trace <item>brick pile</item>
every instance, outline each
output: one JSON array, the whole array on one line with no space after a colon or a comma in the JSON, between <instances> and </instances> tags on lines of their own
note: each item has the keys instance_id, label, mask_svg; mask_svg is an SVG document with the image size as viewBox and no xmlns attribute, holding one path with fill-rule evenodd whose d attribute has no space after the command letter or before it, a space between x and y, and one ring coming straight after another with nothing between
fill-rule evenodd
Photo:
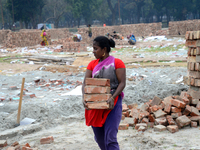
<instances>
[{"instance_id":1,"label":"brick pile","mask_svg":"<svg viewBox=\"0 0 200 150\"><path fill-rule=\"evenodd\" d=\"M4 42L6 42L8 34L12 31L10 30L0 30L0 44L4 44Z\"/></svg>"},{"instance_id":2,"label":"brick pile","mask_svg":"<svg viewBox=\"0 0 200 150\"><path fill-rule=\"evenodd\" d=\"M133 33L136 37L139 36L147 36L151 33L156 34L154 33L158 30L161 30L162 26L162 24L160 23L153 23L145 24L141 23L143 24L135 24L125 25L115 26L97 27L92 27L92 38L89 38L88 35L87 30L88 32L88 28L80 28L78 29L78 33L82 35L83 41L89 44L91 44L93 39L98 36L102 35L105 36L107 32L108 33L113 33L113 31L115 31L121 34L122 36L127 37L127 35L129 35Z\"/></svg>"},{"instance_id":3,"label":"brick pile","mask_svg":"<svg viewBox=\"0 0 200 150\"><path fill-rule=\"evenodd\" d=\"M85 93L84 96L84 100L86 104L86 106L90 109L108 109L110 108L109 103L108 105L106 101L112 96L110 93L110 81L109 79L91 78L86 78L85 82L86 86L84 88Z\"/></svg>"},{"instance_id":4,"label":"brick pile","mask_svg":"<svg viewBox=\"0 0 200 150\"><path fill-rule=\"evenodd\" d=\"M48 29L47 31L47 35L50 35L51 39L65 39L71 37L73 34L69 32L70 31L66 28L61 28L57 29Z\"/></svg>"},{"instance_id":5,"label":"brick pile","mask_svg":"<svg viewBox=\"0 0 200 150\"><path fill-rule=\"evenodd\" d=\"M135 129L139 131L145 131L148 127L152 127L156 131L160 131L167 130L172 133L176 132L181 128L185 127L186 126L197 127L197 125L200 125L200 103L199 99L195 99L190 96L187 92L181 92L181 96L171 96L167 97L163 100L158 97L154 97L154 99L147 102L142 105L140 109L133 107L133 105L128 105L123 104L122 120L123 120L119 127L119 129L125 130L130 126L135 126Z\"/></svg>"},{"instance_id":6,"label":"brick pile","mask_svg":"<svg viewBox=\"0 0 200 150\"><path fill-rule=\"evenodd\" d=\"M200 20L187 20L185 21L179 21L173 22L169 22L169 35L186 35L184 34L188 31L195 31L200 30Z\"/></svg>"},{"instance_id":7,"label":"brick pile","mask_svg":"<svg viewBox=\"0 0 200 150\"><path fill-rule=\"evenodd\" d=\"M64 49L55 49L54 52L78 52L83 51L81 52L85 51L86 52L87 51L87 47L86 43L82 42L66 42L62 44L63 48Z\"/></svg>"},{"instance_id":8,"label":"brick pile","mask_svg":"<svg viewBox=\"0 0 200 150\"><path fill-rule=\"evenodd\" d=\"M155 36L160 36L164 35L166 35L164 36L169 35L169 30L167 29L163 30L159 30L155 31L155 35L154 33Z\"/></svg>"},{"instance_id":9,"label":"brick pile","mask_svg":"<svg viewBox=\"0 0 200 150\"><path fill-rule=\"evenodd\" d=\"M187 31L185 36L186 40L186 46L188 46L188 55L187 64L188 72L188 76L186 80L186 82L190 87L188 91L188 92L192 97L196 99L200 99L200 31Z\"/></svg>"}]
</instances>

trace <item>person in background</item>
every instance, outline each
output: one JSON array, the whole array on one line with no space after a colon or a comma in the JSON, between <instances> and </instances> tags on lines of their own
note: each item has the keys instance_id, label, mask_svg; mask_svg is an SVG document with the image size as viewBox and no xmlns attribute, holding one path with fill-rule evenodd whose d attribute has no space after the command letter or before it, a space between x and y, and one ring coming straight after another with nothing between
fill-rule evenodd
<instances>
[{"instance_id":1,"label":"person in background","mask_svg":"<svg viewBox=\"0 0 200 150\"><path fill-rule=\"evenodd\" d=\"M90 23L88 26L88 35L91 39L92 35L92 31Z\"/></svg>"},{"instance_id":2,"label":"person in background","mask_svg":"<svg viewBox=\"0 0 200 150\"><path fill-rule=\"evenodd\" d=\"M117 136L119 124L121 120L122 114L122 100L124 96L123 92L122 92L125 87L126 83L126 69L124 64L121 60L110 55L111 47L115 47L115 42L111 39L106 38L108 37L103 36L99 36L94 39L93 44L93 52L96 59L92 61L88 64L82 88L82 92L84 96L85 78L103 78L110 79L110 83L111 91L112 96L106 102L114 109L110 110L106 110L102 109L100 110L94 109L88 110L87 106L83 98L83 104L85 108L85 117L87 126L92 126L96 142L97 142L101 150L119 150L119 146L117 140Z\"/></svg>"},{"instance_id":3,"label":"person in background","mask_svg":"<svg viewBox=\"0 0 200 150\"><path fill-rule=\"evenodd\" d=\"M82 40L82 36L79 34L75 34L73 38L73 41L78 42L80 42Z\"/></svg>"},{"instance_id":4,"label":"person in background","mask_svg":"<svg viewBox=\"0 0 200 150\"><path fill-rule=\"evenodd\" d=\"M131 35L127 36L128 42L130 45L134 45L136 43L136 39L134 35L133 34L129 34Z\"/></svg>"},{"instance_id":5,"label":"person in background","mask_svg":"<svg viewBox=\"0 0 200 150\"><path fill-rule=\"evenodd\" d=\"M44 46L48 46L47 35L46 36L46 31L47 30L43 29L41 34L42 40L41 45Z\"/></svg>"}]
</instances>

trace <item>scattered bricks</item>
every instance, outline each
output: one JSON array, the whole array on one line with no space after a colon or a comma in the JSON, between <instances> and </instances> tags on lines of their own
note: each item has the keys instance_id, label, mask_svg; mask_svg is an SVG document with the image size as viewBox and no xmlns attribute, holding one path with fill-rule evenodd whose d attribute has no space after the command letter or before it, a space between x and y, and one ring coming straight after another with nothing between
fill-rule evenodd
<instances>
[{"instance_id":1,"label":"scattered bricks","mask_svg":"<svg viewBox=\"0 0 200 150\"><path fill-rule=\"evenodd\" d=\"M44 137L40 139L40 143L43 144L49 144L54 142L54 140L53 136L48 136L50 137Z\"/></svg>"},{"instance_id":2,"label":"scattered bricks","mask_svg":"<svg viewBox=\"0 0 200 150\"><path fill-rule=\"evenodd\" d=\"M161 132L166 130L166 127L162 125L158 125L154 126L154 131L156 131Z\"/></svg>"},{"instance_id":3,"label":"scattered bricks","mask_svg":"<svg viewBox=\"0 0 200 150\"><path fill-rule=\"evenodd\" d=\"M124 120L125 119L125 115L122 115L121 120Z\"/></svg>"},{"instance_id":4,"label":"scattered bricks","mask_svg":"<svg viewBox=\"0 0 200 150\"><path fill-rule=\"evenodd\" d=\"M140 131L144 132L146 129L144 126L140 126L138 129L138 131Z\"/></svg>"},{"instance_id":5,"label":"scattered bricks","mask_svg":"<svg viewBox=\"0 0 200 150\"><path fill-rule=\"evenodd\" d=\"M122 111L124 112L128 110L129 110L129 109L126 104L122 104Z\"/></svg>"},{"instance_id":6,"label":"scattered bricks","mask_svg":"<svg viewBox=\"0 0 200 150\"><path fill-rule=\"evenodd\" d=\"M193 99L199 99L200 93L200 88L192 86L191 85L189 89L188 90L189 95L190 94ZM199 73L200 73L200 72L199 71Z\"/></svg>"},{"instance_id":7,"label":"scattered bricks","mask_svg":"<svg viewBox=\"0 0 200 150\"><path fill-rule=\"evenodd\" d=\"M140 126L146 127L144 128L147 129L147 124L145 123L140 123L135 125L135 129L138 130Z\"/></svg>"},{"instance_id":8,"label":"scattered bricks","mask_svg":"<svg viewBox=\"0 0 200 150\"><path fill-rule=\"evenodd\" d=\"M199 99L192 99L191 104L196 105L199 103Z\"/></svg>"},{"instance_id":9,"label":"scattered bricks","mask_svg":"<svg viewBox=\"0 0 200 150\"><path fill-rule=\"evenodd\" d=\"M29 95L31 99L32 98L36 97L34 93L30 93ZM27 95L27 94L26 93L26 95Z\"/></svg>"},{"instance_id":10,"label":"scattered bricks","mask_svg":"<svg viewBox=\"0 0 200 150\"><path fill-rule=\"evenodd\" d=\"M197 122L192 122L191 120L191 127L197 128Z\"/></svg>"},{"instance_id":11,"label":"scattered bricks","mask_svg":"<svg viewBox=\"0 0 200 150\"><path fill-rule=\"evenodd\" d=\"M160 97L155 96L150 104L150 106L159 105L161 104L162 100L163 99L158 98Z\"/></svg>"},{"instance_id":12,"label":"scattered bricks","mask_svg":"<svg viewBox=\"0 0 200 150\"><path fill-rule=\"evenodd\" d=\"M144 112L140 112L139 115L139 120L142 120L143 118L148 116L149 114L149 112L145 111Z\"/></svg>"},{"instance_id":13,"label":"scattered bricks","mask_svg":"<svg viewBox=\"0 0 200 150\"><path fill-rule=\"evenodd\" d=\"M109 79L97 78L86 78L85 83L87 85L103 86L110 86L110 80Z\"/></svg>"},{"instance_id":14,"label":"scattered bricks","mask_svg":"<svg viewBox=\"0 0 200 150\"><path fill-rule=\"evenodd\" d=\"M192 106L191 107L191 111L190 116L200 116L199 110L196 108Z\"/></svg>"},{"instance_id":15,"label":"scattered bricks","mask_svg":"<svg viewBox=\"0 0 200 150\"><path fill-rule=\"evenodd\" d=\"M166 113L170 113L171 109L171 104L167 103L166 102L164 110Z\"/></svg>"},{"instance_id":16,"label":"scattered bricks","mask_svg":"<svg viewBox=\"0 0 200 150\"><path fill-rule=\"evenodd\" d=\"M172 118L174 119L179 117L182 116L182 113L180 112L176 113L171 113Z\"/></svg>"},{"instance_id":17,"label":"scattered bricks","mask_svg":"<svg viewBox=\"0 0 200 150\"><path fill-rule=\"evenodd\" d=\"M128 130L129 124L120 123L118 129L119 130Z\"/></svg>"},{"instance_id":18,"label":"scattered bricks","mask_svg":"<svg viewBox=\"0 0 200 150\"><path fill-rule=\"evenodd\" d=\"M169 125L168 127L167 125L167 130L172 133L178 132L179 130L177 125Z\"/></svg>"},{"instance_id":19,"label":"scattered bricks","mask_svg":"<svg viewBox=\"0 0 200 150\"><path fill-rule=\"evenodd\" d=\"M196 107L199 111L200 109L200 101L199 101Z\"/></svg>"},{"instance_id":20,"label":"scattered bricks","mask_svg":"<svg viewBox=\"0 0 200 150\"><path fill-rule=\"evenodd\" d=\"M150 114L148 117L150 122L155 122L155 118L154 118L153 114Z\"/></svg>"},{"instance_id":21,"label":"scattered bricks","mask_svg":"<svg viewBox=\"0 0 200 150\"><path fill-rule=\"evenodd\" d=\"M163 117L155 119L155 124L158 125L162 125L166 126L167 125L167 121L166 117Z\"/></svg>"},{"instance_id":22,"label":"scattered bricks","mask_svg":"<svg viewBox=\"0 0 200 150\"><path fill-rule=\"evenodd\" d=\"M190 104L190 100L186 97L183 97L182 100L186 105Z\"/></svg>"},{"instance_id":23,"label":"scattered bricks","mask_svg":"<svg viewBox=\"0 0 200 150\"><path fill-rule=\"evenodd\" d=\"M106 101L113 95L109 94L84 94L84 101L89 102Z\"/></svg>"},{"instance_id":24,"label":"scattered bricks","mask_svg":"<svg viewBox=\"0 0 200 150\"><path fill-rule=\"evenodd\" d=\"M92 103L94 102L89 102L87 103L86 104L87 108L90 109L109 109L110 107L108 103L106 102L102 102L94 103L96 102Z\"/></svg>"},{"instance_id":25,"label":"scattered bricks","mask_svg":"<svg viewBox=\"0 0 200 150\"><path fill-rule=\"evenodd\" d=\"M0 140L0 147L6 147L7 145L7 141L5 140Z\"/></svg>"},{"instance_id":26,"label":"scattered bricks","mask_svg":"<svg viewBox=\"0 0 200 150\"><path fill-rule=\"evenodd\" d=\"M200 120L200 116L195 116L188 118L192 121L197 122Z\"/></svg>"},{"instance_id":27,"label":"scattered bricks","mask_svg":"<svg viewBox=\"0 0 200 150\"><path fill-rule=\"evenodd\" d=\"M138 104L135 103L128 105L129 110L130 109L139 107L138 106Z\"/></svg>"},{"instance_id":28,"label":"scattered bricks","mask_svg":"<svg viewBox=\"0 0 200 150\"><path fill-rule=\"evenodd\" d=\"M171 99L171 103L172 105L177 107L178 108L185 108L186 104L185 103L180 101L181 100Z\"/></svg>"},{"instance_id":29,"label":"scattered bricks","mask_svg":"<svg viewBox=\"0 0 200 150\"><path fill-rule=\"evenodd\" d=\"M169 125L176 125L175 121L173 120L172 116L168 115L166 118L168 122Z\"/></svg>"},{"instance_id":30,"label":"scattered bricks","mask_svg":"<svg viewBox=\"0 0 200 150\"><path fill-rule=\"evenodd\" d=\"M110 87L106 87L96 86L85 86L84 89L85 93L88 94L109 94L110 92Z\"/></svg>"},{"instance_id":31,"label":"scattered bricks","mask_svg":"<svg viewBox=\"0 0 200 150\"><path fill-rule=\"evenodd\" d=\"M0 100L3 101L6 99L4 97L0 97Z\"/></svg>"},{"instance_id":32,"label":"scattered bricks","mask_svg":"<svg viewBox=\"0 0 200 150\"><path fill-rule=\"evenodd\" d=\"M122 112L122 115L126 116L124 117L129 117L129 112L127 110L126 112Z\"/></svg>"},{"instance_id":33,"label":"scattered bricks","mask_svg":"<svg viewBox=\"0 0 200 150\"><path fill-rule=\"evenodd\" d=\"M183 115L189 116L188 115L191 113L192 109L191 111L191 106L187 105L186 106L186 107L184 111L183 110Z\"/></svg>"},{"instance_id":34,"label":"scattered bricks","mask_svg":"<svg viewBox=\"0 0 200 150\"><path fill-rule=\"evenodd\" d=\"M166 104L169 103L167 104L171 104L171 102L172 96L170 96L165 98L164 98L163 102Z\"/></svg>"},{"instance_id":35,"label":"scattered bricks","mask_svg":"<svg viewBox=\"0 0 200 150\"><path fill-rule=\"evenodd\" d=\"M143 118L141 122L142 123L146 123L147 125L149 121L148 118Z\"/></svg>"},{"instance_id":36,"label":"scattered bricks","mask_svg":"<svg viewBox=\"0 0 200 150\"><path fill-rule=\"evenodd\" d=\"M186 116L185 115L178 117L176 120L176 122L181 128L190 124L191 122L191 120Z\"/></svg>"},{"instance_id":37,"label":"scattered bricks","mask_svg":"<svg viewBox=\"0 0 200 150\"><path fill-rule=\"evenodd\" d=\"M17 86L11 86L10 85L9 90L17 90L18 89Z\"/></svg>"},{"instance_id":38,"label":"scattered bricks","mask_svg":"<svg viewBox=\"0 0 200 150\"><path fill-rule=\"evenodd\" d=\"M16 141L17 142L14 142L11 146L15 147L16 146L20 144Z\"/></svg>"},{"instance_id":39,"label":"scattered bricks","mask_svg":"<svg viewBox=\"0 0 200 150\"><path fill-rule=\"evenodd\" d=\"M15 147L9 147L5 150L16 150Z\"/></svg>"},{"instance_id":40,"label":"scattered bricks","mask_svg":"<svg viewBox=\"0 0 200 150\"><path fill-rule=\"evenodd\" d=\"M166 115L166 113L160 109L158 111L154 112L155 117L157 118L162 117Z\"/></svg>"},{"instance_id":41,"label":"scattered bricks","mask_svg":"<svg viewBox=\"0 0 200 150\"><path fill-rule=\"evenodd\" d=\"M122 122L122 123L127 124L129 124L129 126L134 126L134 119L132 118L125 117L125 118Z\"/></svg>"},{"instance_id":42,"label":"scattered bricks","mask_svg":"<svg viewBox=\"0 0 200 150\"><path fill-rule=\"evenodd\" d=\"M149 107L149 112L151 113L155 112L160 109L162 110L162 106L159 106L155 105L151 107Z\"/></svg>"},{"instance_id":43,"label":"scattered bricks","mask_svg":"<svg viewBox=\"0 0 200 150\"><path fill-rule=\"evenodd\" d=\"M154 122L148 122L147 124L148 128L153 128L154 126Z\"/></svg>"},{"instance_id":44,"label":"scattered bricks","mask_svg":"<svg viewBox=\"0 0 200 150\"><path fill-rule=\"evenodd\" d=\"M174 113L176 113L181 112L181 108L171 107L171 111Z\"/></svg>"},{"instance_id":45,"label":"scattered bricks","mask_svg":"<svg viewBox=\"0 0 200 150\"><path fill-rule=\"evenodd\" d=\"M149 107L150 106L146 103L145 103L141 106L140 110L145 111L147 111Z\"/></svg>"}]
</instances>

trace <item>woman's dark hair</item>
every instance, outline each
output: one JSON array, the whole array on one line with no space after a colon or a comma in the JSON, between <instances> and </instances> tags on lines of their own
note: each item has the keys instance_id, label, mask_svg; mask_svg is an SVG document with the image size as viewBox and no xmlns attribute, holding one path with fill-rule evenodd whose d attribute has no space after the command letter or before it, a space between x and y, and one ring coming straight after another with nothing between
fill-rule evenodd
<instances>
[{"instance_id":1,"label":"woman's dark hair","mask_svg":"<svg viewBox=\"0 0 200 150\"><path fill-rule=\"evenodd\" d=\"M111 39L106 38L108 37L103 36L99 36L95 38L94 41L97 42L98 46L101 47L102 50L105 46L107 49L108 54L111 50L111 46L113 49L115 46L115 42Z\"/></svg>"}]
</instances>

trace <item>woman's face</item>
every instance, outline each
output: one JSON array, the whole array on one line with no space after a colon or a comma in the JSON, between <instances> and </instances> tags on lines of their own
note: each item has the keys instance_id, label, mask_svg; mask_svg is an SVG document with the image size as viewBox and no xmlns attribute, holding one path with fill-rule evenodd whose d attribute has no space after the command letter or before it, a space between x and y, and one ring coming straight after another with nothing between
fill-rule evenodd
<instances>
[{"instance_id":1,"label":"woman's face","mask_svg":"<svg viewBox=\"0 0 200 150\"><path fill-rule=\"evenodd\" d=\"M104 50L100 48L102 47L98 46L98 43L94 41L93 44L93 53L96 58L97 59L98 59L102 58L104 54Z\"/></svg>"}]
</instances>

